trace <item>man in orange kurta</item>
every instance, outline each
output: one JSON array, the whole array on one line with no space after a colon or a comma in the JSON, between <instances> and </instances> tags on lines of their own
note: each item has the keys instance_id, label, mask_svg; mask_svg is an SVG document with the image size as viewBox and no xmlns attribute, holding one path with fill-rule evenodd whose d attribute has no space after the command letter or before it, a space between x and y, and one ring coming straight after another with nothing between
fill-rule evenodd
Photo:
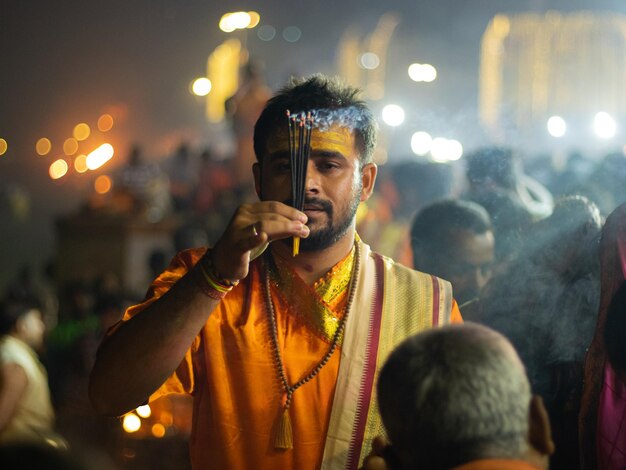
<instances>
[{"instance_id":1,"label":"man in orange kurta","mask_svg":"<svg viewBox=\"0 0 626 470\"><path fill-rule=\"evenodd\" d=\"M90 382L90 395L96 408L107 414L119 414L168 393L188 393L194 396L194 418L190 445L193 468L356 468L368 452L372 438L383 430L374 405L374 385L378 368L394 345L408 335L433 326L461 320L448 282L414 271L372 252L354 231L356 207L372 193L377 168L371 161L375 132L373 117L351 89L319 75L283 91L269 102L255 129L255 146L259 160L254 169L256 188L262 203L241 206L214 248L189 250L178 254L164 273L153 284L144 303L129 309L101 347ZM315 110L327 120L313 130L303 212L289 207L291 190L288 144L283 128L285 109L300 111ZM290 237L301 237L300 255L293 257ZM291 432L285 432L284 417L291 423Z\"/></svg>"}]
</instances>

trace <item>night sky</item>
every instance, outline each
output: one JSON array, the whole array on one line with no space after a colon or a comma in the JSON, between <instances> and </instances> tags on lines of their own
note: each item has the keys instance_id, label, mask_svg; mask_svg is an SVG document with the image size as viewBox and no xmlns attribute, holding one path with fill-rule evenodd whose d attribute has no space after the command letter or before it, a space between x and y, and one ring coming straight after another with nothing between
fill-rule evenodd
<instances>
[{"instance_id":1,"label":"night sky","mask_svg":"<svg viewBox=\"0 0 626 470\"><path fill-rule=\"evenodd\" d=\"M392 39L388 60L385 102L404 102L448 127L449 132L474 145L483 143L476 124L478 65L480 38L491 17L498 12L595 10L626 13L626 4L621 0L573 0L551 1L530 0L326 1L211 2L195 0L100 0L66 1L0 0L0 137L7 140L9 149L0 159L0 289L24 262L37 267L54 253L54 218L76 210L92 186L94 175L72 175L60 183L51 182L47 170L52 158L61 154L61 142L71 135L74 124L87 121L93 128L99 115L112 109L122 117L107 137L117 150L110 169L123 163L128 146L135 141L143 145L147 158L163 158L183 137L206 145L215 131L205 121L203 103L188 92L189 82L205 73L207 55L229 35L218 29L219 18L227 11L252 10L260 12L261 24L277 27L277 37L268 43L260 40L253 29L247 33L247 46L251 55L265 62L267 83L275 90L292 74L335 73L336 46L347 28L353 27L366 36L385 12L396 11L402 19ZM430 62L438 68L439 79L427 88L419 88L407 78L406 67L412 62ZM34 152L35 141L44 135L53 141L53 152L43 158ZM293 24L303 32L300 41L291 44L280 38L280 30ZM22 215L16 214L13 203L15 195L29 207ZM412 119L411 110L407 110L407 121Z\"/></svg>"}]
</instances>

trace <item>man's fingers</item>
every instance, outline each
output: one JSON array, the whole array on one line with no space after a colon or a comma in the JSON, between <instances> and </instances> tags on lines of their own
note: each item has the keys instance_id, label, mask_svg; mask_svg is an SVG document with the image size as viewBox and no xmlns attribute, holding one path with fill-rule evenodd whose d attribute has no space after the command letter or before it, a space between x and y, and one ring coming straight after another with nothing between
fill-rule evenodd
<instances>
[{"instance_id":1,"label":"man's fingers","mask_svg":"<svg viewBox=\"0 0 626 470\"><path fill-rule=\"evenodd\" d=\"M258 218L263 217L263 214L268 215L273 214L285 217L291 220L298 221L306 223L308 219L304 213L283 203L276 201L264 201L258 203L245 205L241 207L242 211L247 212L250 216Z\"/></svg>"},{"instance_id":2,"label":"man's fingers","mask_svg":"<svg viewBox=\"0 0 626 470\"><path fill-rule=\"evenodd\" d=\"M261 232L256 235L249 237L241 241L240 245L240 249L242 253L253 250L268 242L268 238L266 233Z\"/></svg>"},{"instance_id":3,"label":"man's fingers","mask_svg":"<svg viewBox=\"0 0 626 470\"><path fill-rule=\"evenodd\" d=\"M296 222L283 219L279 220L261 220L255 223L254 226L258 234L264 233L268 236L268 240L271 241L295 236L305 238L309 236L309 228L301 222L297 221Z\"/></svg>"}]
</instances>

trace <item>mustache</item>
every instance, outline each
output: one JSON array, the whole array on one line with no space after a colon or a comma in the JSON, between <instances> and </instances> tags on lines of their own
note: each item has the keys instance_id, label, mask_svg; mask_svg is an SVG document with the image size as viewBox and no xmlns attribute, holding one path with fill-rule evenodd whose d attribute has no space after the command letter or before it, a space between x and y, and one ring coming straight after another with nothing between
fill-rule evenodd
<instances>
[{"instance_id":1,"label":"mustache","mask_svg":"<svg viewBox=\"0 0 626 470\"><path fill-rule=\"evenodd\" d=\"M309 206L313 206L317 209L327 212L328 214L332 214L333 210L332 204L328 201L323 199L317 198L307 198L304 202L304 207ZM290 198L283 201L284 204L294 207L293 200Z\"/></svg>"}]
</instances>

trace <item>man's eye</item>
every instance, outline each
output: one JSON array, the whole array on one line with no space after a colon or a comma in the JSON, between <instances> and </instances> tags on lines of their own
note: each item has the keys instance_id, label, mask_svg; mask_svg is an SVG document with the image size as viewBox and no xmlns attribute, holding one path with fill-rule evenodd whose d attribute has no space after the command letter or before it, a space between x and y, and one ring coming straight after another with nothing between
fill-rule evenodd
<instances>
[{"instance_id":1,"label":"man's eye","mask_svg":"<svg viewBox=\"0 0 626 470\"><path fill-rule=\"evenodd\" d=\"M334 163L329 162L319 163L318 168L321 170L330 170L338 168L338 165Z\"/></svg>"}]
</instances>

